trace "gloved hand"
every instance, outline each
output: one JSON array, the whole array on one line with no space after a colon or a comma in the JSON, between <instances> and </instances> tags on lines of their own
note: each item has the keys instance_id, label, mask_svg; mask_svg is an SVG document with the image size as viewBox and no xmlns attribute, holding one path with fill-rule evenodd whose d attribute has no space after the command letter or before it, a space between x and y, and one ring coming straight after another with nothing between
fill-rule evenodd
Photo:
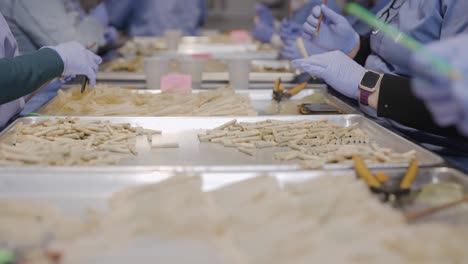
<instances>
[{"instance_id":1,"label":"gloved hand","mask_svg":"<svg viewBox=\"0 0 468 264\"><path fill-rule=\"evenodd\" d=\"M296 43L296 41L291 39L292 40L286 40L280 52L280 54L281 58L290 60L294 60L298 59L303 58L303 56Z\"/></svg>"},{"instance_id":2,"label":"gloved hand","mask_svg":"<svg viewBox=\"0 0 468 264\"><path fill-rule=\"evenodd\" d=\"M436 55L446 60L458 71L459 79L454 80L439 73L431 64L426 55L419 53L412 54L411 62L411 66L413 74L412 85L415 95L424 101L429 110L432 114L435 122L441 126L447 126L456 125L461 133L468 136L468 54L465 50L465 46L468 40L468 35L461 35L461 36L431 44L426 46L428 52Z\"/></svg>"},{"instance_id":3,"label":"gloved hand","mask_svg":"<svg viewBox=\"0 0 468 264\"><path fill-rule=\"evenodd\" d=\"M299 68L303 71L322 79L336 90L346 96L354 99L358 99L359 84L366 71L363 67L347 56L347 55L340 51L334 51L312 56L306 59L301 59L292 61L292 68Z\"/></svg>"},{"instance_id":4,"label":"gloved hand","mask_svg":"<svg viewBox=\"0 0 468 264\"><path fill-rule=\"evenodd\" d=\"M280 29L280 36L282 41L285 42L292 39L293 40L297 39L302 33L302 25L297 23L293 21L284 19L281 24Z\"/></svg>"},{"instance_id":5,"label":"gloved hand","mask_svg":"<svg viewBox=\"0 0 468 264\"><path fill-rule=\"evenodd\" d=\"M261 23L256 23L252 32L252 35L255 39L264 43L270 43L270 42L272 38L275 33L274 28L271 26L264 24L260 22Z\"/></svg>"},{"instance_id":6,"label":"gloved hand","mask_svg":"<svg viewBox=\"0 0 468 264\"><path fill-rule=\"evenodd\" d=\"M52 47L46 47L54 50L58 53L62 60L64 64L64 71L62 75L66 77L71 76L82 75L86 75L89 79L89 84L90 88L94 87L96 83L96 74L98 70L99 64L103 61L100 57L96 55L77 42L68 42Z\"/></svg>"},{"instance_id":7,"label":"gloved hand","mask_svg":"<svg viewBox=\"0 0 468 264\"><path fill-rule=\"evenodd\" d=\"M268 7L262 4L257 4L255 7L256 14L259 19L258 23L262 23L273 28L274 26L274 22L275 20L271 11Z\"/></svg>"},{"instance_id":8,"label":"gloved hand","mask_svg":"<svg viewBox=\"0 0 468 264\"><path fill-rule=\"evenodd\" d=\"M115 27L109 26L110 27L106 27L105 31L104 36L105 39L107 44L109 44L115 42L119 37L119 33Z\"/></svg>"},{"instance_id":9,"label":"gloved hand","mask_svg":"<svg viewBox=\"0 0 468 264\"><path fill-rule=\"evenodd\" d=\"M303 37L309 40L314 44L322 48L330 51L339 50L347 54L351 52L359 43L359 36L349 23L346 18L335 12L326 6L322 5L320 6L316 6L312 9L312 13L307 20L303 27ZM324 14L318 36L315 33L319 18L322 12Z\"/></svg>"},{"instance_id":10,"label":"gloved hand","mask_svg":"<svg viewBox=\"0 0 468 264\"><path fill-rule=\"evenodd\" d=\"M280 53L280 54L282 58L292 60L304 58L304 56L301 52L297 44L297 40L295 39L289 39L285 41ZM310 41L304 40L303 41L304 45L306 49L308 56L327 52L327 51L313 45Z\"/></svg>"}]
</instances>

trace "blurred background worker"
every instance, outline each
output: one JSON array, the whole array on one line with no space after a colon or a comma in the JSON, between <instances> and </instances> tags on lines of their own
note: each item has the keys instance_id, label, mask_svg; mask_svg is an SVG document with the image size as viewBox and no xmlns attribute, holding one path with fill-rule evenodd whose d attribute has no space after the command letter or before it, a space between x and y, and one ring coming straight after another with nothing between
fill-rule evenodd
<instances>
[{"instance_id":1,"label":"blurred background worker","mask_svg":"<svg viewBox=\"0 0 468 264\"><path fill-rule=\"evenodd\" d=\"M115 39L116 31L111 29L107 24L107 15L105 7L101 1L96 1L86 4L86 10L82 7L82 3L78 0L44 0L40 1L20 0L5 0L0 2L0 10L4 15L13 32L19 44L20 53L28 53L34 51L43 46L52 45L70 41L77 41L95 51L100 47L104 46Z\"/></svg>"},{"instance_id":2,"label":"blurred background worker","mask_svg":"<svg viewBox=\"0 0 468 264\"><path fill-rule=\"evenodd\" d=\"M111 24L121 30L126 32L131 36L162 36L166 30L180 30L186 35L196 35L201 25L206 19L207 11L206 0L141 0L137 1L131 0L106 0L105 2L109 12Z\"/></svg>"},{"instance_id":3,"label":"blurred background worker","mask_svg":"<svg viewBox=\"0 0 468 264\"><path fill-rule=\"evenodd\" d=\"M4 18L0 12L0 85L1 89L0 98L0 127L4 127L7 123L20 112L25 105L26 97L56 77L79 75L86 75L90 80L90 86L94 86L96 73L101 60L98 56L87 50L80 44L76 42L71 42L52 47L47 47L28 55L18 56L18 49L16 41Z\"/></svg>"},{"instance_id":4,"label":"blurred background worker","mask_svg":"<svg viewBox=\"0 0 468 264\"><path fill-rule=\"evenodd\" d=\"M346 96L358 100L359 84L367 69L373 70L380 73L388 73L406 76L410 76L409 61L411 57L411 52L400 44L386 37L377 30L372 32L370 40L359 36L346 19L326 6L316 6L304 26L304 32L303 36L315 46L327 51L339 51L313 56L296 64L304 70L324 80L335 89ZM468 17L464 14L468 7L468 1L448 1L439 6L440 1L432 0L394 0L377 15L382 19L423 43L427 43L441 39L452 37L462 32L468 32ZM315 33L318 19L322 12L324 17L318 36ZM358 62L365 63L365 68L350 58L356 58Z\"/></svg>"},{"instance_id":5,"label":"blurred background worker","mask_svg":"<svg viewBox=\"0 0 468 264\"><path fill-rule=\"evenodd\" d=\"M277 33L279 26L279 22L275 18L271 10L265 5L261 4L257 4L255 7L254 27L252 31L252 35L254 39L263 43L269 43L273 45L278 47L282 45L281 39Z\"/></svg>"},{"instance_id":6,"label":"blurred background worker","mask_svg":"<svg viewBox=\"0 0 468 264\"><path fill-rule=\"evenodd\" d=\"M255 23L252 32L253 37L260 42L273 44L274 46L281 47L285 37L293 38L302 32L302 24L305 22L313 7L322 3L322 0L293 0L288 2L288 10L286 16L281 20L276 20L271 9L267 5L260 3L255 6ZM338 11L334 1L330 1L330 5L335 7Z\"/></svg>"}]
</instances>

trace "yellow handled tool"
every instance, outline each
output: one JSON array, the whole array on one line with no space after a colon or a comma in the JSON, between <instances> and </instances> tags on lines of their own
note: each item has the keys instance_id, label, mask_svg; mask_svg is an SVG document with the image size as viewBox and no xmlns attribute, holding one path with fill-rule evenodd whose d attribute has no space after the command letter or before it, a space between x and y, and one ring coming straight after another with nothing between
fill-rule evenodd
<instances>
[{"instance_id":1,"label":"yellow handled tool","mask_svg":"<svg viewBox=\"0 0 468 264\"><path fill-rule=\"evenodd\" d=\"M275 81L273 89L273 99L278 102L280 102L281 101L284 94L284 87L285 86L281 85L281 79L279 78Z\"/></svg>"},{"instance_id":2,"label":"yellow handled tool","mask_svg":"<svg viewBox=\"0 0 468 264\"><path fill-rule=\"evenodd\" d=\"M287 91L286 95L290 97L291 97L297 94L306 88L308 84L309 83L305 82L303 83L302 83L295 87Z\"/></svg>"},{"instance_id":3,"label":"yellow handled tool","mask_svg":"<svg viewBox=\"0 0 468 264\"><path fill-rule=\"evenodd\" d=\"M279 90L281 93L284 93L285 89L285 86L284 85L280 85Z\"/></svg>"},{"instance_id":4,"label":"yellow handled tool","mask_svg":"<svg viewBox=\"0 0 468 264\"><path fill-rule=\"evenodd\" d=\"M280 87L281 83L281 78L279 78L275 81L273 89L274 92L279 92Z\"/></svg>"},{"instance_id":5,"label":"yellow handled tool","mask_svg":"<svg viewBox=\"0 0 468 264\"><path fill-rule=\"evenodd\" d=\"M83 77L83 78L81 90L81 94L84 94L88 92L89 88L89 78L86 76Z\"/></svg>"},{"instance_id":6,"label":"yellow handled tool","mask_svg":"<svg viewBox=\"0 0 468 264\"><path fill-rule=\"evenodd\" d=\"M375 175L376 179L381 183L385 183L389 181L389 178L385 173L381 172L377 172Z\"/></svg>"},{"instance_id":7,"label":"yellow handled tool","mask_svg":"<svg viewBox=\"0 0 468 264\"><path fill-rule=\"evenodd\" d=\"M407 171L407 172L400 185L400 188L403 190L409 190L412 184L416 178L418 174L418 163L416 159L413 159Z\"/></svg>"},{"instance_id":8,"label":"yellow handled tool","mask_svg":"<svg viewBox=\"0 0 468 264\"><path fill-rule=\"evenodd\" d=\"M381 184L374 176L366 166L363 160L358 156L354 156L353 159L355 167L355 170L358 176L362 178L371 188L379 189L381 188Z\"/></svg>"}]
</instances>

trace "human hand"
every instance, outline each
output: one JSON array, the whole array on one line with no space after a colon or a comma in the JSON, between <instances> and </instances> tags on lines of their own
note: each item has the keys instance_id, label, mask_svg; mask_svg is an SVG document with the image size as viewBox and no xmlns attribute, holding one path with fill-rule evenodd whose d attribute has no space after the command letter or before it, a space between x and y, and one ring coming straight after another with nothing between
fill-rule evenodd
<instances>
[{"instance_id":1,"label":"human hand","mask_svg":"<svg viewBox=\"0 0 468 264\"><path fill-rule=\"evenodd\" d=\"M65 43L52 47L46 47L54 50L58 53L62 60L64 64L64 71L62 75L66 77L70 76L83 75L87 76L90 82L90 88L94 87L96 83L96 76L99 66L102 61L102 59L87 49L79 43L74 41Z\"/></svg>"},{"instance_id":2,"label":"human hand","mask_svg":"<svg viewBox=\"0 0 468 264\"><path fill-rule=\"evenodd\" d=\"M339 50L347 54L351 53L359 44L359 34L354 30L345 17L335 12L323 4L320 6L316 6L312 9L312 13L308 18L303 27L303 37L319 47L320 47L329 51ZM319 17L323 12L323 18L318 35L315 34L319 19Z\"/></svg>"},{"instance_id":3,"label":"human hand","mask_svg":"<svg viewBox=\"0 0 468 264\"><path fill-rule=\"evenodd\" d=\"M259 20L259 21L257 22L262 23L273 28L274 26L274 17L270 9L266 6L262 4L257 4L255 7L256 14Z\"/></svg>"},{"instance_id":4,"label":"human hand","mask_svg":"<svg viewBox=\"0 0 468 264\"><path fill-rule=\"evenodd\" d=\"M297 23L293 21L284 19L281 24L280 29L280 37L283 42L287 42L289 40L294 40L301 36L302 32L302 25Z\"/></svg>"},{"instance_id":5,"label":"human hand","mask_svg":"<svg viewBox=\"0 0 468 264\"><path fill-rule=\"evenodd\" d=\"M115 42L119 37L119 33L115 27L109 26L105 29L104 37L106 41L107 45L108 44Z\"/></svg>"},{"instance_id":6,"label":"human hand","mask_svg":"<svg viewBox=\"0 0 468 264\"><path fill-rule=\"evenodd\" d=\"M253 30L252 31L252 35L255 39L264 43L270 43L271 40L275 33L274 28L271 26L258 22L260 23L256 23Z\"/></svg>"},{"instance_id":7,"label":"human hand","mask_svg":"<svg viewBox=\"0 0 468 264\"><path fill-rule=\"evenodd\" d=\"M468 40L468 34L435 43L430 44L426 46L427 52L414 53L411 59L411 67L413 75L412 84L413 91L417 97L424 101L428 109L433 116L435 122L441 126L448 126L455 125L463 134L468 136L468 54L465 50L465 46ZM433 54L449 62L456 71L459 76L451 78L440 73L436 68L432 66L430 59L426 54Z\"/></svg>"},{"instance_id":8,"label":"human hand","mask_svg":"<svg viewBox=\"0 0 468 264\"><path fill-rule=\"evenodd\" d=\"M347 56L347 55L340 51L334 51L315 55L305 59L294 60L291 64L293 68L299 68L303 71L308 73L312 76L323 79L328 84L336 90L346 96L354 99L358 99L359 89L359 84L366 71L363 67Z\"/></svg>"},{"instance_id":9,"label":"human hand","mask_svg":"<svg viewBox=\"0 0 468 264\"><path fill-rule=\"evenodd\" d=\"M299 48L298 44L297 43L297 39L290 39L285 41L280 53L281 57L286 59L293 60L304 58L304 55ZM307 52L308 57L309 56L327 52L327 51L313 45L310 41L304 40L303 39L304 46Z\"/></svg>"}]
</instances>

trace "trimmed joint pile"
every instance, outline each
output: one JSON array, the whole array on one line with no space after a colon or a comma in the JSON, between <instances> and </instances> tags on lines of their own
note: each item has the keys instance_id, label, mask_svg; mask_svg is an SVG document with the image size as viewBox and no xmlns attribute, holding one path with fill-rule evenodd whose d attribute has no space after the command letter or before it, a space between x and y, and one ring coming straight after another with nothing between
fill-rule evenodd
<instances>
[{"instance_id":1,"label":"trimmed joint pile","mask_svg":"<svg viewBox=\"0 0 468 264\"><path fill-rule=\"evenodd\" d=\"M253 116L257 115L251 104L250 98L245 95L237 94L233 89L227 88L222 88L211 91L196 93L140 93L114 86L98 85L87 94L83 96L80 91L80 86L66 91L59 91L57 96L44 110L45 113L50 115L71 116L81 115L102 116L230 116Z\"/></svg>"},{"instance_id":2,"label":"trimmed joint pile","mask_svg":"<svg viewBox=\"0 0 468 264\"><path fill-rule=\"evenodd\" d=\"M162 133L159 131L144 129L140 127L134 127L129 124L115 124L105 121L94 121L82 120L75 118L59 118L57 119L48 119L32 124L18 123L5 143L0 144L0 164L4 166L24 165L57 166L100 165L110 165L115 164L125 155L137 155L136 146L136 138L139 136L147 136L149 142L153 141L151 136Z\"/></svg>"},{"instance_id":3,"label":"trimmed joint pile","mask_svg":"<svg viewBox=\"0 0 468 264\"><path fill-rule=\"evenodd\" d=\"M415 151L410 151L406 153L398 153L390 149L380 147L375 143L371 141L367 133L360 129L356 123L346 127L330 123L326 120L316 121L305 120L295 121L268 120L254 123L240 122L233 120L198 136L201 142L209 142L221 144L227 147L237 148L241 152L251 156L256 156L259 149L279 147L284 147L290 150L274 153L275 159L283 161L296 160L302 160L316 163L317 168L327 163L352 163L352 157L359 154L366 162L375 163L393 163L408 162L415 157Z\"/></svg>"}]
</instances>

